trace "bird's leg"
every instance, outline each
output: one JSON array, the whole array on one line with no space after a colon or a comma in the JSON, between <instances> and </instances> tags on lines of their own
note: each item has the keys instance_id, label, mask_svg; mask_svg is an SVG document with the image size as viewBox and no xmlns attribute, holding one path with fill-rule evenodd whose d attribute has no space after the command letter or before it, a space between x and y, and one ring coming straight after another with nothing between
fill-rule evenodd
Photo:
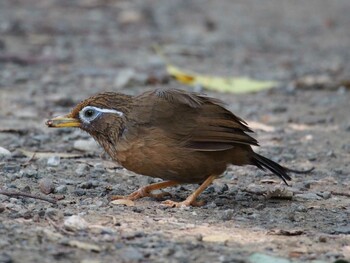
<instances>
[{"instance_id":1,"label":"bird's leg","mask_svg":"<svg viewBox=\"0 0 350 263\"><path fill-rule=\"evenodd\" d=\"M152 191L157 190L159 190L168 187L178 185L179 183L175 181L163 181L165 182L156 183L141 187L139 189L127 196L124 196L114 195L110 197L110 200L124 199L133 200L131 201L144 197L152 197L157 199L161 198L165 196L169 196L171 194L167 192L163 192L158 194L152 193Z\"/></svg>"},{"instance_id":2,"label":"bird's leg","mask_svg":"<svg viewBox=\"0 0 350 263\"><path fill-rule=\"evenodd\" d=\"M180 202L176 202L171 200L167 200L161 203L164 205L171 207L175 207L192 206L200 206L204 205L204 201L196 201L197 197L219 176L215 175L211 175L189 196L184 201Z\"/></svg>"}]
</instances>

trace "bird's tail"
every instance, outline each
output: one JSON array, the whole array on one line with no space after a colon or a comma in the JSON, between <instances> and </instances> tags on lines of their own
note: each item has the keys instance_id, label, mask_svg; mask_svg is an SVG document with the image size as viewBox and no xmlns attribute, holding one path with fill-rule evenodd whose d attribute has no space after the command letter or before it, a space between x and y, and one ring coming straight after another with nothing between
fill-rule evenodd
<instances>
[{"instance_id":1,"label":"bird's tail","mask_svg":"<svg viewBox=\"0 0 350 263\"><path fill-rule=\"evenodd\" d=\"M307 173L313 170L314 168L309 169L304 171L294 170L284 167L273 161L267 158L256 153L253 154L252 161L254 165L263 170L264 170L268 169L269 170L273 173L278 176L283 180L286 185L288 185L287 180L290 182L291 178L288 174L288 172L299 173Z\"/></svg>"}]
</instances>

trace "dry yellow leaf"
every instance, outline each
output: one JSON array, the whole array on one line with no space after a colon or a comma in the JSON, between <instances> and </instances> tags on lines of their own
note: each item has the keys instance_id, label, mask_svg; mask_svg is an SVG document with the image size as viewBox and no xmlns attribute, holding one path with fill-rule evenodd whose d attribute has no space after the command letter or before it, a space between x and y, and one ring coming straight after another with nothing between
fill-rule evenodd
<instances>
[{"instance_id":1,"label":"dry yellow leaf","mask_svg":"<svg viewBox=\"0 0 350 263\"><path fill-rule=\"evenodd\" d=\"M202 75L194 73L188 72L172 65L171 64L167 64L166 68L169 75L173 77L181 83L188 85L194 86L198 85L206 89L220 92L243 93L255 92L275 87L279 84L273 81L259 81L244 77L228 78L221 77L215 76Z\"/></svg>"}]
</instances>

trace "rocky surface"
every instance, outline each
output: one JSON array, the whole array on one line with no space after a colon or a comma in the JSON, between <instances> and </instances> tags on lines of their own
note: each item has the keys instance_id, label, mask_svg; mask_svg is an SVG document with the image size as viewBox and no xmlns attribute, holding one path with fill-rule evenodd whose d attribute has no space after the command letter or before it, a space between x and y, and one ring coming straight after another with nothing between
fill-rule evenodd
<instances>
[{"instance_id":1,"label":"rocky surface","mask_svg":"<svg viewBox=\"0 0 350 263\"><path fill-rule=\"evenodd\" d=\"M203 0L144 1L60 0L4 0L0 4L0 191L16 191L57 200L56 204L23 196L0 195L0 262L261 262L318 261L329 262L350 257L350 143L350 99L349 86L350 6L347 0L332 1L228 0L217 1ZM111 90L134 94L153 88L181 86L166 76L163 61L152 50L153 44L161 44L168 58L179 67L206 74L228 76L249 76L253 78L280 81L280 88L252 94L237 95L206 92L211 95L223 99L231 110L246 120L255 131L261 147L258 151L286 166L297 169L316 168L308 175L294 175L289 187L282 185L279 179L250 167L232 167L200 196L207 204L199 208L173 209L163 207L159 201L147 198L125 205L108 203L108 195L126 195L141 186L158 180L136 175L115 164L90 140L88 135L77 130L50 130L43 124L48 117L68 112L75 103L97 92ZM186 185L169 190L177 201L184 199L197 186Z\"/></svg>"}]
</instances>

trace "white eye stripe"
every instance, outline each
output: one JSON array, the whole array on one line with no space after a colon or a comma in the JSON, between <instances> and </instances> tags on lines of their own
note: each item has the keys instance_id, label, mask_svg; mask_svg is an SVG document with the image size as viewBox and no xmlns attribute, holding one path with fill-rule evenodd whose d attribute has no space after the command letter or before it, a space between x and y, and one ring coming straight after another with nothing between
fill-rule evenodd
<instances>
[{"instance_id":1,"label":"white eye stripe","mask_svg":"<svg viewBox=\"0 0 350 263\"><path fill-rule=\"evenodd\" d=\"M123 112L112 109L105 109L92 106L87 106L85 107L80 111L83 112L86 110L91 109L98 111L96 112L106 113L110 113L119 115L121 118L124 114Z\"/></svg>"}]
</instances>

